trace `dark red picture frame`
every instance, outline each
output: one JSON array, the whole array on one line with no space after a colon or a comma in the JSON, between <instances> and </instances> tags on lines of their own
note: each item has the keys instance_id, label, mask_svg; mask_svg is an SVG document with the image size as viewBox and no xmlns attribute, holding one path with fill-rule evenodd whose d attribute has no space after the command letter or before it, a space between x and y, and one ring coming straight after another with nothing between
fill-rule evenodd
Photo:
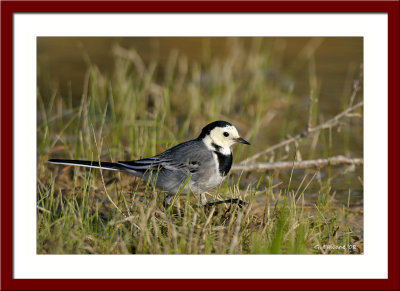
<instances>
[{"instance_id":1,"label":"dark red picture frame","mask_svg":"<svg viewBox=\"0 0 400 291\"><path fill-rule=\"evenodd\" d=\"M72 289L103 290L110 289L133 290L206 290L210 289L233 290L261 290L268 289L285 290L289 289L308 290L337 290L341 289L366 290L399 290L399 284L399 118L399 1L245 1L219 1L215 2L181 1L140 2L136 1L97 1L95 5L90 1L1 1L1 8L1 204L1 290L67 290ZM208 12L239 13L243 12L296 13L388 13L388 99L388 151L389 155L388 164L388 229L388 279L13 279L13 178L13 155L17 154L13 150L13 13L53 13L57 12L68 13L73 12L105 13L110 12L136 12L140 13L151 12L162 13L175 12L179 13Z\"/></svg>"}]
</instances>

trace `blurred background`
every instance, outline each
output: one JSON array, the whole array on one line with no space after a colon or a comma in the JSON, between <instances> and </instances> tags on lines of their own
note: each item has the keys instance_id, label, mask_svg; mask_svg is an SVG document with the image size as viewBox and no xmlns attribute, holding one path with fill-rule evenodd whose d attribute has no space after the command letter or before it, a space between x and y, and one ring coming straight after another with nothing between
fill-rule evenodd
<instances>
[{"instance_id":1,"label":"blurred background","mask_svg":"<svg viewBox=\"0 0 400 291\"><path fill-rule=\"evenodd\" d=\"M351 93L353 79L358 77L360 65L363 61L363 39L351 37L336 37L314 38L301 37L265 38L231 38L215 37L211 38L189 37L137 37L131 38L115 37L111 38L89 37L39 37L37 43L38 85L44 97L50 97L55 89L64 97L72 95L73 102L79 102L83 91L84 76L88 66L94 63L104 75L111 77L115 68L115 57L122 54L116 47L120 46L125 49L134 49L137 53L145 66L156 65L154 79L159 83L165 85L166 78L167 70L174 66L179 65L178 70L194 70L186 66L212 65L216 61L216 66L230 58L239 78L243 77L250 78L249 74L263 74L256 77L261 78L272 87L289 91L297 101L303 101L300 105L306 104L312 90L319 90L313 93L318 95L320 105L319 110L324 114L334 114L343 108L338 100L346 99ZM254 65L248 63L240 70L241 62L257 62L257 66L262 67L263 71L246 72L245 68ZM206 86L207 78L207 72L202 72L201 80ZM267 95L273 97L273 92L263 92ZM178 64L171 64L174 60Z\"/></svg>"}]
</instances>

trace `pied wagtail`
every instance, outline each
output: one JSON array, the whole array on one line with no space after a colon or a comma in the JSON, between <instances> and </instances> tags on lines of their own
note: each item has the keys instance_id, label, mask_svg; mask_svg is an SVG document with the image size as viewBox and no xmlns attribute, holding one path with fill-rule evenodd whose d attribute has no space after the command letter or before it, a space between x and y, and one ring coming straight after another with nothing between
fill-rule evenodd
<instances>
[{"instance_id":1,"label":"pied wagtail","mask_svg":"<svg viewBox=\"0 0 400 291\"><path fill-rule=\"evenodd\" d=\"M151 157L133 161L105 162L78 160L56 159L50 159L49 163L80 166L125 172L148 181L150 178L154 181L156 187L164 191L169 195L174 195L180 191L185 194L189 191L195 194L200 194L202 204L207 206L207 200L205 196L205 192L215 187L222 182L227 175L231 167L233 158L230 147L237 142L249 145L251 144L240 137L236 128L228 122L224 121L216 121L209 124L203 128L198 138L179 144L158 155ZM230 200L221 201L214 203L208 203L211 205L227 202L235 202L240 204L238 199L228 199Z\"/></svg>"}]
</instances>

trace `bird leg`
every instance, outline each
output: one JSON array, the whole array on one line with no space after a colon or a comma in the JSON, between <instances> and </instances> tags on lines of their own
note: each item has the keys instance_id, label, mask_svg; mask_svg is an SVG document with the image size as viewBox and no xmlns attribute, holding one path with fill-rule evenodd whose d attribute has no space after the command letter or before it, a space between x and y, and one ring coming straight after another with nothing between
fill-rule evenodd
<instances>
[{"instance_id":1,"label":"bird leg","mask_svg":"<svg viewBox=\"0 0 400 291\"><path fill-rule=\"evenodd\" d=\"M205 206L207 205L207 199L205 195L205 193L201 193L200 196L200 200L202 205Z\"/></svg>"},{"instance_id":2,"label":"bird leg","mask_svg":"<svg viewBox=\"0 0 400 291\"><path fill-rule=\"evenodd\" d=\"M164 197L163 204L164 208L166 208L170 206L174 197L173 195L169 195L167 193Z\"/></svg>"},{"instance_id":3,"label":"bird leg","mask_svg":"<svg viewBox=\"0 0 400 291\"><path fill-rule=\"evenodd\" d=\"M180 200L178 196L175 202L174 202L174 198L177 196L175 195L166 194L164 197L163 204L164 208L168 208L169 207L174 203L174 206L177 206L175 207L180 208Z\"/></svg>"}]
</instances>

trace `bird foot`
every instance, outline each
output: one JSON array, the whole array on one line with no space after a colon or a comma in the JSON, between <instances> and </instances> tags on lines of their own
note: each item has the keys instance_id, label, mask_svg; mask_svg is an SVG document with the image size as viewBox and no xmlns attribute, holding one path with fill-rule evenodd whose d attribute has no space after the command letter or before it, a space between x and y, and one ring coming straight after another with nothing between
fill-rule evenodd
<instances>
[{"instance_id":1,"label":"bird foot","mask_svg":"<svg viewBox=\"0 0 400 291\"><path fill-rule=\"evenodd\" d=\"M220 204L226 203L230 203L231 205L236 203L240 208L244 207L242 206L248 204L242 200L241 200L237 198L231 198L233 199L229 199L221 201L217 201L211 202L204 204L204 206L214 206ZM229 206L229 208L228 211L230 208Z\"/></svg>"}]
</instances>

